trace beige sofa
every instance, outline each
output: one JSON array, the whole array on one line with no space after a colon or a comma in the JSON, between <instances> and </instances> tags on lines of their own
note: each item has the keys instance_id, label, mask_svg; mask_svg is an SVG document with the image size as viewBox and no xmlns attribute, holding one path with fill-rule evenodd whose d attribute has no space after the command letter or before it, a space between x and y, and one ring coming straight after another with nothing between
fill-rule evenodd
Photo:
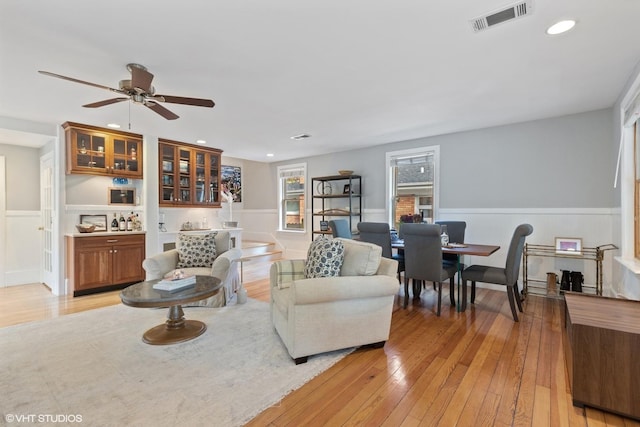
<instances>
[{"instance_id":1,"label":"beige sofa","mask_svg":"<svg viewBox=\"0 0 640 427\"><path fill-rule=\"evenodd\" d=\"M389 337L391 318L395 297L399 290L397 278L397 261L382 257L380 246L348 239L339 239L344 243L345 253L339 277L304 278L305 260L280 260L273 263L270 270L271 320L289 353L297 364L306 362L310 355L346 348L367 345L381 348Z\"/></svg>"},{"instance_id":2,"label":"beige sofa","mask_svg":"<svg viewBox=\"0 0 640 427\"><path fill-rule=\"evenodd\" d=\"M238 261L242 255L242 250L235 248L231 248L230 234L225 231L218 231L214 239L217 254L212 267L194 267L181 269L187 274L204 275L210 275L219 278L223 283L224 291L210 298L186 305L193 306L203 306L220 307L234 301L241 286L238 270ZM146 280L160 279L177 268L179 257L178 249L171 249L148 258L144 260L142 266L146 273Z\"/></svg>"}]
</instances>

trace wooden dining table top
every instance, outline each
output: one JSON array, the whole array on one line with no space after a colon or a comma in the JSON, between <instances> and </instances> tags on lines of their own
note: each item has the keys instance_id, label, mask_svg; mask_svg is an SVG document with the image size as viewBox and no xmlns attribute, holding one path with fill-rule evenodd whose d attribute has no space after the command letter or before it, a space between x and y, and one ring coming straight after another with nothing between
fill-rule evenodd
<instances>
[{"instance_id":1,"label":"wooden dining table top","mask_svg":"<svg viewBox=\"0 0 640 427\"><path fill-rule=\"evenodd\" d=\"M500 246L468 243L464 243L464 244L442 247L442 252L460 255L488 256L494 253L500 249ZM404 240L396 240L392 242L392 247L395 248L400 249L404 248Z\"/></svg>"}]
</instances>

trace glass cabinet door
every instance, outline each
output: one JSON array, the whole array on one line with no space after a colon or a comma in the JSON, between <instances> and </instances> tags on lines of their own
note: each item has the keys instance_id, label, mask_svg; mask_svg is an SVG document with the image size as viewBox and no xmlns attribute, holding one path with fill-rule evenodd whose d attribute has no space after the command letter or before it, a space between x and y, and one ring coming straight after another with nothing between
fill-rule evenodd
<instances>
[{"instance_id":1,"label":"glass cabinet door","mask_svg":"<svg viewBox=\"0 0 640 427\"><path fill-rule=\"evenodd\" d=\"M118 173L130 174L137 174L139 170L139 164L141 145L139 141L120 138L114 138L113 143L113 151L111 168Z\"/></svg>"},{"instance_id":2,"label":"glass cabinet door","mask_svg":"<svg viewBox=\"0 0 640 427\"><path fill-rule=\"evenodd\" d=\"M176 165L175 147L170 145L160 144L160 159L161 163L160 167L161 173L161 202L168 202L170 203L174 201L176 197L175 187L176 181L175 179Z\"/></svg>"},{"instance_id":3,"label":"glass cabinet door","mask_svg":"<svg viewBox=\"0 0 640 427\"><path fill-rule=\"evenodd\" d=\"M88 168L89 169L101 169L106 172L106 162L105 158L106 144L106 139L103 135L98 135L88 132L78 131L74 133L74 152L73 156L74 166L78 169Z\"/></svg>"},{"instance_id":4,"label":"glass cabinet door","mask_svg":"<svg viewBox=\"0 0 640 427\"><path fill-rule=\"evenodd\" d=\"M179 165L178 175L179 193L177 201L181 203L192 203L191 174L191 170L192 166L191 161L191 150L184 148L178 148L178 167Z\"/></svg>"},{"instance_id":5,"label":"glass cabinet door","mask_svg":"<svg viewBox=\"0 0 640 427\"><path fill-rule=\"evenodd\" d=\"M196 151L195 154L195 203L203 204L208 202L206 190L206 155L204 152Z\"/></svg>"},{"instance_id":6,"label":"glass cabinet door","mask_svg":"<svg viewBox=\"0 0 640 427\"><path fill-rule=\"evenodd\" d=\"M221 201L219 191L219 183L220 167L219 163L220 156L217 154L209 154L209 171L208 175L209 179L208 186L209 184L209 201L211 204L215 204L219 205Z\"/></svg>"}]
</instances>

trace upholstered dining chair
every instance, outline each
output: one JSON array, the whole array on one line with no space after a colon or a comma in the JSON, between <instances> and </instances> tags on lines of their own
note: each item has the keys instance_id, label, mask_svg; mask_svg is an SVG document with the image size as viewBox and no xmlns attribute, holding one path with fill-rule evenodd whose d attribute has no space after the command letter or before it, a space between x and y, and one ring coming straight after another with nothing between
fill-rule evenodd
<instances>
[{"instance_id":1,"label":"upholstered dining chair","mask_svg":"<svg viewBox=\"0 0 640 427\"><path fill-rule=\"evenodd\" d=\"M393 254L392 250L390 226L386 223L380 222L361 222L356 225L359 232L359 240L365 242L372 243L382 247L382 257L389 258L398 261L398 280L401 281L401 272L405 270L404 261L404 256L400 254Z\"/></svg>"},{"instance_id":2,"label":"upholstered dining chair","mask_svg":"<svg viewBox=\"0 0 640 427\"><path fill-rule=\"evenodd\" d=\"M404 290L405 294L404 301L404 308L408 306L409 278L414 283L414 298L418 298L421 286L416 286L416 281L430 281L436 283L438 295L437 304L437 315L440 316L441 310L441 304L442 282L449 278L450 286L450 299L452 306L456 306L454 294L455 286L453 279L457 269L455 265L448 266L442 262L442 252L440 236L440 226L435 224L408 223L403 225L405 267Z\"/></svg>"},{"instance_id":3,"label":"upholstered dining chair","mask_svg":"<svg viewBox=\"0 0 640 427\"><path fill-rule=\"evenodd\" d=\"M346 219L337 219L335 220L330 220L328 224L331 229L333 238L338 237L351 239L352 235L349 223Z\"/></svg>"},{"instance_id":4,"label":"upholstered dining chair","mask_svg":"<svg viewBox=\"0 0 640 427\"><path fill-rule=\"evenodd\" d=\"M506 263L504 268L479 265L472 265L466 268L462 272L463 290L462 305L466 307L466 297L467 281L471 281L471 303L475 303L475 294L476 282L480 282L507 286L508 298L514 321L518 322L518 317L515 306L517 305L519 312L523 311L518 289L518 278L521 260L526 237L533 233L533 227L529 224L522 224L517 226L513 234L509 247L507 255Z\"/></svg>"}]
</instances>

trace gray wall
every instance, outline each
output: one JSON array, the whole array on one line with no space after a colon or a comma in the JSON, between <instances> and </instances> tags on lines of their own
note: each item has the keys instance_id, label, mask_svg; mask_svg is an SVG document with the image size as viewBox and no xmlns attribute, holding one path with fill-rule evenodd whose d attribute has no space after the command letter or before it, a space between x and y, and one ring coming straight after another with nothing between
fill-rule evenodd
<instances>
[{"instance_id":1,"label":"gray wall","mask_svg":"<svg viewBox=\"0 0 640 427\"><path fill-rule=\"evenodd\" d=\"M23 147L14 145L4 144L0 144L0 156L5 156L6 162L6 210L40 210L40 152L38 148Z\"/></svg>"},{"instance_id":2,"label":"gray wall","mask_svg":"<svg viewBox=\"0 0 640 427\"><path fill-rule=\"evenodd\" d=\"M309 177L334 174L341 169L350 169L363 176L364 198L364 209L385 209L385 152L436 145L440 145L440 208L591 208L614 207L617 200L613 185L615 171L616 153L612 152L613 116L611 108L579 114L400 142L363 149L270 164L269 176L256 174L245 185L245 189L268 181L274 185L277 166L307 161ZM276 194L273 199L260 207L277 208Z\"/></svg>"}]
</instances>

